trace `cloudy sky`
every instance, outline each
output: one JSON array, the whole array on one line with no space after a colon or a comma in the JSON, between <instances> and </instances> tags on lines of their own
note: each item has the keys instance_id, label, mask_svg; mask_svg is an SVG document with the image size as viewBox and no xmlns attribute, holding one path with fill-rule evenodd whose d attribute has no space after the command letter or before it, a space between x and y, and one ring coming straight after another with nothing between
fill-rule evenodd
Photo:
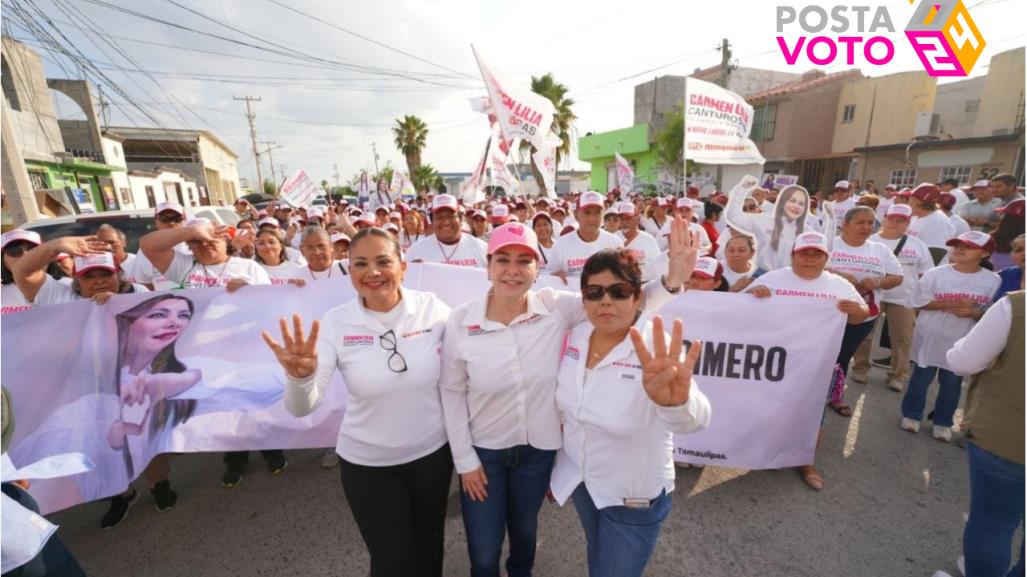
<instances>
[{"instance_id":1,"label":"cloudy sky","mask_svg":"<svg viewBox=\"0 0 1027 577\"><path fill-rule=\"evenodd\" d=\"M467 98L485 94L470 47L473 43L493 71L511 83L527 87L531 76L552 72L576 102L578 135L631 126L633 86L659 75L685 74L720 62L719 41L727 36L739 66L803 72L813 67L807 61L788 67L776 43L776 2L728 0L714 2L624 1L613 3L522 0L515 2L384 0L374 2L294 0L4 0L4 32L37 45L39 36L21 25L29 18L56 35L43 21L44 15L63 34L62 43L78 52L107 77L103 92L112 104L111 124L209 129L239 154L240 176L254 180L255 168L243 103L232 98L248 95L263 99L255 105L258 139L275 141L274 162L291 172L304 167L314 178L332 181L335 164L343 183L364 168L373 168L372 142L376 144L381 162L404 167L389 128L399 116L412 113L426 121L430 130L424 160L444 172L471 170L489 133L486 118L470 110ZM1024 3L1018 0L965 0L988 45L972 75L985 74L990 55L1024 45ZM860 66L865 74L874 76L921 67L902 32L916 7L905 0L866 3L887 8L896 32L877 31L895 42L896 56L889 66ZM50 77L80 77L78 66L41 49ZM75 118L74 106L58 97L59 115ZM793 24L783 32L792 41L803 32ZM848 68L841 58L825 72ZM261 159L265 176L269 170L266 155ZM132 106L145 108L151 119Z\"/></svg>"}]
</instances>

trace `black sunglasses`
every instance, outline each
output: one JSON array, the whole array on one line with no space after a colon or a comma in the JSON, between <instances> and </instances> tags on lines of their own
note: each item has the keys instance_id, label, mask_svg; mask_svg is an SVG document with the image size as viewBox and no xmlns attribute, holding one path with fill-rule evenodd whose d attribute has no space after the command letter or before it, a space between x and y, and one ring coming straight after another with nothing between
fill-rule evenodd
<instances>
[{"instance_id":1,"label":"black sunglasses","mask_svg":"<svg viewBox=\"0 0 1027 577\"><path fill-rule=\"evenodd\" d=\"M388 369L398 373L407 371L407 365L402 355L398 352L396 336L393 330L390 330L379 337L379 343L382 348L391 353L387 361Z\"/></svg>"},{"instance_id":2,"label":"black sunglasses","mask_svg":"<svg viewBox=\"0 0 1027 577\"><path fill-rule=\"evenodd\" d=\"M618 283L609 286L587 285L581 289L581 293L584 300L591 301L600 301L606 293L614 300L626 300L636 295L636 290L634 286L628 283Z\"/></svg>"}]
</instances>

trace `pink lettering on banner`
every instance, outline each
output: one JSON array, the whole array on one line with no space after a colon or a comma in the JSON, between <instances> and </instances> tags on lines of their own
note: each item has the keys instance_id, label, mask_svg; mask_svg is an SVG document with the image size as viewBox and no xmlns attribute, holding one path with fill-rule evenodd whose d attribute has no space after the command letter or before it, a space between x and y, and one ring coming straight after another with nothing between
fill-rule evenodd
<instances>
[{"instance_id":1,"label":"pink lettering on banner","mask_svg":"<svg viewBox=\"0 0 1027 577\"><path fill-rule=\"evenodd\" d=\"M453 259L447 260L442 264L447 264L461 266L478 266L478 261L472 257L467 259Z\"/></svg>"},{"instance_id":2,"label":"pink lettering on banner","mask_svg":"<svg viewBox=\"0 0 1027 577\"><path fill-rule=\"evenodd\" d=\"M0 307L0 314L6 314L18 312L33 309L32 305L21 305L17 306L10 306Z\"/></svg>"},{"instance_id":3,"label":"pink lettering on banner","mask_svg":"<svg viewBox=\"0 0 1027 577\"><path fill-rule=\"evenodd\" d=\"M787 296L810 297L816 298L837 299L837 298L834 294L811 291L806 291L794 289L775 289L774 294L782 296Z\"/></svg>"},{"instance_id":4,"label":"pink lettering on banner","mask_svg":"<svg viewBox=\"0 0 1027 577\"><path fill-rule=\"evenodd\" d=\"M276 278L272 278L271 280L271 284L274 285L281 285L288 284L289 279Z\"/></svg>"},{"instance_id":5,"label":"pink lettering on banner","mask_svg":"<svg viewBox=\"0 0 1027 577\"><path fill-rule=\"evenodd\" d=\"M374 344L374 337L370 335L345 335L343 339L343 347L366 346L370 346Z\"/></svg>"}]
</instances>

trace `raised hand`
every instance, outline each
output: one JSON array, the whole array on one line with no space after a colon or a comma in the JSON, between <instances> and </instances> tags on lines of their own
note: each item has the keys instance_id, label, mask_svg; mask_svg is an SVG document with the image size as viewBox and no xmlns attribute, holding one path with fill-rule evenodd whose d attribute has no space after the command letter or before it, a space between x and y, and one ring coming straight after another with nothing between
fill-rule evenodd
<instances>
[{"instance_id":1,"label":"raised hand","mask_svg":"<svg viewBox=\"0 0 1027 577\"><path fill-rule=\"evenodd\" d=\"M687 281L691 276L697 260L699 251L699 243L697 235L692 234L690 230L690 223L686 221L679 215L675 215L671 223L671 229L668 242L668 268L665 280L666 287L679 287Z\"/></svg>"},{"instance_id":2,"label":"raised hand","mask_svg":"<svg viewBox=\"0 0 1027 577\"><path fill-rule=\"evenodd\" d=\"M51 241L57 252L63 252L68 254L73 257L78 257L91 255L102 254L109 251L109 245L94 235L88 236L74 236L64 237Z\"/></svg>"},{"instance_id":3,"label":"raised hand","mask_svg":"<svg viewBox=\"0 0 1027 577\"><path fill-rule=\"evenodd\" d=\"M653 352L649 351L640 332L634 326L630 330L630 335L643 371L643 385L648 396L655 404L666 407L681 406L689 401L690 388L693 368L700 354L701 341L694 341L684 360L681 360L683 324L679 318L674 321L671 345L667 347L662 317L656 316L653 320Z\"/></svg>"},{"instance_id":4,"label":"raised hand","mask_svg":"<svg viewBox=\"0 0 1027 577\"><path fill-rule=\"evenodd\" d=\"M262 332L263 339L275 354L278 361L289 376L299 379L309 378L317 371L317 357L316 346L319 330L319 321L313 321L310 330L310 337L305 340L301 315L293 314L293 333L289 331L287 318L280 318L280 326L283 344L279 344L266 330Z\"/></svg>"}]
</instances>

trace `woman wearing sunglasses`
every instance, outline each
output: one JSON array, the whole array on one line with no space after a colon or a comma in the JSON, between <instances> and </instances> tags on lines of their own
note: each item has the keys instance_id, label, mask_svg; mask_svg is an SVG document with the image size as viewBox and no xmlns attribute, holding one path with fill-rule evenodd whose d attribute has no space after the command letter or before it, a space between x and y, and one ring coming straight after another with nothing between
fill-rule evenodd
<instances>
[{"instance_id":1,"label":"woman wearing sunglasses","mask_svg":"<svg viewBox=\"0 0 1027 577\"><path fill-rule=\"evenodd\" d=\"M506 571L513 576L530 575L534 563L538 514L545 497L556 450L561 446L560 421L554 400L555 380L562 342L567 331L585 320L581 294L550 289L531 290L543 261L536 233L526 224L514 222L491 231L487 259L491 289L479 299L455 308L447 324L442 349L443 368L439 384L450 446L462 486L463 518L467 534L471 571L473 576L499 575L502 546L508 532L510 542ZM695 263L697 252L684 220L679 217L672 223L667 275L646 285L646 309L655 311L679 292ZM635 297L634 293L616 293L613 298Z\"/></svg>"},{"instance_id":2,"label":"woman wearing sunglasses","mask_svg":"<svg viewBox=\"0 0 1027 577\"><path fill-rule=\"evenodd\" d=\"M338 368L347 386L346 403L336 449L341 458L341 477L344 494L371 557L371 576L438 576L442 574L445 516L453 463L447 441L438 388L440 369L439 350L450 308L433 294L400 287L407 267L395 236L379 228L368 228L354 235L350 248L350 279L359 297L326 313L320 322L314 321L306 337L300 315L294 315L291 332L286 319L281 319L282 344L266 332L262 335L286 372L285 407L298 418L313 412L324 399L326 386Z\"/></svg>"},{"instance_id":3,"label":"woman wearing sunglasses","mask_svg":"<svg viewBox=\"0 0 1027 577\"><path fill-rule=\"evenodd\" d=\"M14 280L13 271L14 265L30 250L42 244L42 239L38 233L21 229L16 229L2 234L2 267L2 288L0 288L0 302L2 302L2 314L6 314L31 309L33 303L23 295ZM55 272L56 264L51 264L48 268L48 273Z\"/></svg>"},{"instance_id":4,"label":"woman wearing sunglasses","mask_svg":"<svg viewBox=\"0 0 1027 577\"><path fill-rule=\"evenodd\" d=\"M558 450L551 480L551 492L560 506L572 499L585 533L590 576L641 576L671 507L670 493L674 490L673 435L701 430L709 424L711 413L709 402L692 381L692 369L701 347L697 341L682 363L682 321L675 320L669 347L660 316L648 323L643 315L641 270L623 249L600 250L586 261L581 278L581 288L587 320L572 330L559 369L555 397L563 425L562 447Z\"/></svg>"}]
</instances>

